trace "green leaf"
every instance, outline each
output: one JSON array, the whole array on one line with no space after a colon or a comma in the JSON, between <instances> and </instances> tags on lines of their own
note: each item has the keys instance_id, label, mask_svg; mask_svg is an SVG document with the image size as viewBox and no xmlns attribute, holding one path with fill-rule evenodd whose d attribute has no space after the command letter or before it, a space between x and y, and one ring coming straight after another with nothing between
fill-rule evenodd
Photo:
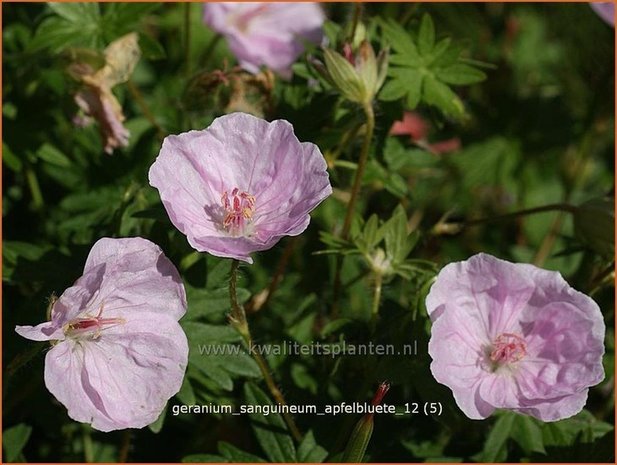
<instances>
[{"instance_id":1,"label":"green leaf","mask_svg":"<svg viewBox=\"0 0 617 465\"><path fill-rule=\"evenodd\" d=\"M386 190L396 197L399 198L403 198L407 194L408 190L408 185L406 180L401 176L397 173L391 173L389 177L386 178L386 181L384 186Z\"/></svg>"},{"instance_id":2,"label":"green leaf","mask_svg":"<svg viewBox=\"0 0 617 465\"><path fill-rule=\"evenodd\" d=\"M261 371L253 359L240 344L241 337L231 326L212 325L183 320L182 325L189 341L189 364L217 383L222 388L229 391L233 389L233 378L242 377L248 377L257 378L261 377Z\"/></svg>"},{"instance_id":3,"label":"green leaf","mask_svg":"<svg viewBox=\"0 0 617 465\"><path fill-rule=\"evenodd\" d=\"M281 415L275 414L264 415L259 413L250 413L249 415L255 435L262 448L268 457L273 462L296 462L297 458L295 446L288 432L287 427ZM273 403L267 395L253 383L247 382L244 386L244 391L247 405L273 405Z\"/></svg>"},{"instance_id":4,"label":"green leaf","mask_svg":"<svg viewBox=\"0 0 617 465\"><path fill-rule=\"evenodd\" d=\"M412 110L416 108L420 102L422 95L422 91L421 91L423 80L423 75L418 74L418 78L414 81L410 81L410 87L406 99L406 105L407 109Z\"/></svg>"},{"instance_id":5,"label":"green leaf","mask_svg":"<svg viewBox=\"0 0 617 465\"><path fill-rule=\"evenodd\" d=\"M226 288L212 289L198 289L186 284L187 299L188 301L188 311L185 317L188 320L195 320L212 315L225 315L229 312L231 307L229 295L229 290ZM239 303L243 304L251 297L251 292L244 288L237 288L237 298Z\"/></svg>"},{"instance_id":6,"label":"green leaf","mask_svg":"<svg viewBox=\"0 0 617 465\"><path fill-rule=\"evenodd\" d=\"M114 2L106 5L103 15L104 21L117 25L122 25L124 29L133 29L136 24L154 10L160 7L160 3L140 2L141 3L119 2Z\"/></svg>"},{"instance_id":7,"label":"green leaf","mask_svg":"<svg viewBox=\"0 0 617 465\"><path fill-rule=\"evenodd\" d=\"M145 58L152 60L158 60L165 59L167 55L165 50L163 46L158 41L146 34L139 34L139 46Z\"/></svg>"},{"instance_id":8,"label":"green leaf","mask_svg":"<svg viewBox=\"0 0 617 465\"><path fill-rule=\"evenodd\" d=\"M485 442L481 457L481 461L488 462L496 462L505 460L507 453L506 449L507 443L507 439L510 437L516 414L511 412L505 412L499 417L493 426Z\"/></svg>"},{"instance_id":9,"label":"green leaf","mask_svg":"<svg viewBox=\"0 0 617 465\"><path fill-rule=\"evenodd\" d=\"M71 161L68 157L55 147L48 143L44 143L36 152L36 156L40 159L60 167L68 167L71 165Z\"/></svg>"},{"instance_id":10,"label":"green leaf","mask_svg":"<svg viewBox=\"0 0 617 465\"><path fill-rule=\"evenodd\" d=\"M314 437L312 430L309 430L305 435L298 448L297 455L298 462L305 463L320 463L324 461L328 454L327 450L317 444Z\"/></svg>"},{"instance_id":11,"label":"green leaf","mask_svg":"<svg viewBox=\"0 0 617 465\"><path fill-rule=\"evenodd\" d=\"M401 98L407 94L408 90L408 84L400 79L390 79L382 88L379 94L379 99L383 101L392 101L397 100Z\"/></svg>"},{"instance_id":12,"label":"green leaf","mask_svg":"<svg viewBox=\"0 0 617 465\"><path fill-rule=\"evenodd\" d=\"M15 155L9 147L3 141L2 146L2 161L7 167L13 171L17 172L21 171L23 164L20 158Z\"/></svg>"},{"instance_id":13,"label":"green leaf","mask_svg":"<svg viewBox=\"0 0 617 465\"><path fill-rule=\"evenodd\" d=\"M438 55L437 50L439 43L434 50L430 65L432 69L436 69L446 67L450 65L464 60L460 56L464 49L459 45L450 43L448 47ZM442 39L443 41L447 39Z\"/></svg>"},{"instance_id":14,"label":"green leaf","mask_svg":"<svg viewBox=\"0 0 617 465\"><path fill-rule=\"evenodd\" d=\"M383 226L386 249L386 255L394 261L401 261L406 257L401 257L406 250L407 238L409 234L407 230L407 216L404 208L399 204L396 208L391 218Z\"/></svg>"},{"instance_id":15,"label":"green leaf","mask_svg":"<svg viewBox=\"0 0 617 465\"><path fill-rule=\"evenodd\" d=\"M437 107L446 114L456 117L460 117L464 115L464 107L462 102L456 94L446 85L431 76L426 76L423 83L423 97L426 102Z\"/></svg>"},{"instance_id":16,"label":"green leaf","mask_svg":"<svg viewBox=\"0 0 617 465\"><path fill-rule=\"evenodd\" d=\"M32 432L32 427L23 423L4 430L2 441L5 452L5 458L7 462L12 462L17 461Z\"/></svg>"},{"instance_id":17,"label":"green leaf","mask_svg":"<svg viewBox=\"0 0 617 465\"><path fill-rule=\"evenodd\" d=\"M159 416L154 422L149 425L148 426L148 427L152 432L156 434L160 432L162 429L166 417L167 409L167 404Z\"/></svg>"},{"instance_id":18,"label":"green leaf","mask_svg":"<svg viewBox=\"0 0 617 465\"><path fill-rule=\"evenodd\" d=\"M100 8L98 3L89 2L85 3L79 2L81 3L49 3L47 4L53 12L70 22L81 24L91 22L98 22L100 18Z\"/></svg>"},{"instance_id":19,"label":"green leaf","mask_svg":"<svg viewBox=\"0 0 617 465\"><path fill-rule=\"evenodd\" d=\"M372 214L367 221L364 226L362 237L366 247L368 251L372 250L383 238L383 232L379 225L379 219L376 214Z\"/></svg>"},{"instance_id":20,"label":"green leaf","mask_svg":"<svg viewBox=\"0 0 617 465\"><path fill-rule=\"evenodd\" d=\"M545 453L545 449L543 443L541 423L533 418L525 415L516 415L512 428L511 435L512 439L517 442L526 454L529 454L533 452Z\"/></svg>"},{"instance_id":21,"label":"green leaf","mask_svg":"<svg viewBox=\"0 0 617 465\"><path fill-rule=\"evenodd\" d=\"M354 323L354 320L346 318L340 318L328 322L323 328L320 335L323 338L327 338L330 334L334 334L346 326Z\"/></svg>"},{"instance_id":22,"label":"green leaf","mask_svg":"<svg viewBox=\"0 0 617 465\"><path fill-rule=\"evenodd\" d=\"M308 390L311 394L316 395L318 390L319 385L318 381L317 381L306 367L306 366L299 363L293 363L291 367L291 376L295 385L302 389Z\"/></svg>"},{"instance_id":23,"label":"green leaf","mask_svg":"<svg viewBox=\"0 0 617 465\"><path fill-rule=\"evenodd\" d=\"M452 40L448 37L441 40L436 44L433 50L430 55L429 60L426 60L425 64L428 66L433 67L430 65L440 58L448 52Z\"/></svg>"},{"instance_id":24,"label":"green leaf","mask_svg":"<svg viewBox=\"0 0 617 465\"><path fill-rule=\"evenodd\" d=\"M176 396L183 404L188 405L192 405L196 403L196 398L194 390L192 385L188 376L185 376L180 390L176 395Z\"/></svg>"},{"instance_id":25,"label":"green leaf","mask_svg":"<svg viewBox=\"0 0 617 465\"><path fill-rule=\"evenodd\" d=\"M260 457L254 455L244 451L224 441L220 441L218 444L218 450L221 455L226 458L229 462L234 463L265 463L266 461Z\"/></svg>"},{"instance_id":26,"label":"green leaf","mask_svg":"<svg viewBox=\"0 0 617 465\"><path fill-rule=\"evenodd\" d=\"M422 18L419 32L418 37L418 48L420 55L424 56L428 56L432 51L435 44L435 33L434 24L430 15L425 13Z\"/></svg>"},{"instance_id":27,"label":"green leaf","mask_svg":"<svg viewBox=\"0 0 617 465\"><path fill-rule=\"evenodd\" d=\"M424 78L424 73L421 71L416 69L400 68L393 68L390 73L394 80L399 81L399 85L407 89L406 105L408 109L415 109L421 100L422 94L422 85Z\"/></svg>"},{"instance_id":28,"label":"green leaf","mask_svg":"<svg viewBox=\"0 0 617 465\"><path fill-rule=\"evenodd\" d=\"M228 282L230 274L230 261L226 259L213 259L212 257L208 257L207 280L207 289L216 289L228 286Z\"/></svg>"},{"instance_id":29,"label":"green leaf","mask_svg":"<svg viewBox=\"0 0 617 465\"><path fill-rule=\"evenodd\" d=\"M97 41L95 36L82 36L84 29L83 25L70 22L57 16L45 19L39 26L33 39L29 44L30 51L37 51L41 49L49 49L53 52L57 52L71 45L81 45L85 47L95 47Z\"/></svg>"},{"instance_id":30,"label":"green leaf","mask_svg":"<svg viewBox=\"0 0 617 465\"><path fill-rule=\"evenodd\" d=\"M435 71L435 76L444 83L456 85L468 85L480 82L486 79L486 74L478 69L466 64L457 63L444 68L440 68Z\"/></svg>"},{"instance_id":31,"label":"green leaf","mask_svg":"<svg viewBox=\"0 0 617 465\"><path fill-rule=\"evenodd\" d=\"M575 443L576 439L580 438L581 442L587 443L600 438L607 433L613 430L613 426L607 423L597 420L588 410L584 410L573 417L555 422L547 423L543 425L542 433L544 446L570 446Z\"/></svg>"},{"instance_id":32,"label":"green leaf","mask_svg":"<svg viewBox=\"0 0 617 465\"><path fill-rule=\"evenodd\" d=\"M407 66L420 66L422 61L415 44L405 29L393 20L380 20L379 23L386 38L392 47L397 53L398 58L390 57L390 63L395 63L395 61L399 60L399 64L403 64Z\"/></svg>"}]
</instances>

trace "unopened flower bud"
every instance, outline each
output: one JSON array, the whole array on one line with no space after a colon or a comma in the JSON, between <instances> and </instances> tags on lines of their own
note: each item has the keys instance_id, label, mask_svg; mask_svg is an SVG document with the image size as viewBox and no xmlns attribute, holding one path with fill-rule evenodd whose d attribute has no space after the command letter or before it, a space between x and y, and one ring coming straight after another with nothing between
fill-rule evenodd
<instances>
[{"instance_id":1,"label":"unopened flower bud","mask_svg":"<svg viewBox=\"0 0 617 465\"><path fill-rule=\"evenodd\" d=\"M352 44L345 44L343 55L331 49L324 49L325 67L326 77L343 96L350 101L362 104L367 104L371 102L385 81L388 63L388 50L382 50L377 57L373 48L367 40L363 40L354 52ZM324 72L323 67L317 67L318 71Z\"/></svg>"},{"instance_id":2,"label":"unopened flower bud","mask_svg":"<svg viewBox=\"0 0 617 465\"><path fill-rule=\"evenodd\" d=\"M362 462L366 449L371 438L374 426L374 413L367 413L357 423L352 433L344 453L342 461L346 463L358 463ZM375 407L381 404L384 397L391 385L387 381L381 383L370 404Z\"/></svg>"}]
</instances>

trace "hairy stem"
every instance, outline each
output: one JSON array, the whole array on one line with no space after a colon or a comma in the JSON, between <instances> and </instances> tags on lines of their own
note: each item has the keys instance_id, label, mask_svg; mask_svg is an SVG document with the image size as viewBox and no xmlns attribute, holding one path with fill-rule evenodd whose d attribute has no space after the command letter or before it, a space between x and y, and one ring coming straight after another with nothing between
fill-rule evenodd
<instances>
[{"instance_id":1,"label":"hairy stem","mask_svg":"<svg viewBox=\"0 0 617 465\"><path fill-rule=\"evenodd\" d=\"M361 151L355 178L352 188L351 196L349 201L341 235L342 239L347 239L353 218L358 197L367 162L374 131L375 123L374 111L371 102L362 106L366 117L366 122L365 135Z\"/></svg>"},{"instance_id":2,"label":"hairy stem","mask_svg":"<svg viewBox=\"0 0 617 465\"><path fill-rule=\"evenodd\" d=\"M272 277L268 287L254 297L247 306L246 311L248 313L257 312L268 304L283 278L287 264L298 240L297 236L289 238L277 265L274 275Z\"/></svg>"},{"instance_id":3,"label":"hairy stem","mask_svg":"<svg viewBox=\"0 0 617 465\"><path fill-rule=\"evenodd\" d=\"M358 197L371 146L375 124L375 118L371 101L363 104L363 109L366 119L364 138L350 197L341 233L341 237L346 240L348 237L357 202ZM341 272L343 257L339 254L336 261L333 297L332 317L336 317L341 284Z\"/></svg>"},{"instance_id":4,"label":"hairy stem","mask_svg":"<svg viewBox=\"0 0 617 465\"><path fill-rule=\"evenodd\" d=\"M229 288L231 308L231 314L229 318L231 324L241 335L251 355L256 362L264 378L264 380L274 400L281 405L287 405L283 395L277 386L272 376L271 371L265 359L259 351L254 350L252 337L250 331L244 308L237 302L237 272L239 263L236 259L232 260ZM287 411L283 417L294 439L299 442L302 440L302 436L291 415Z\"/></svg>"}]
</instances>

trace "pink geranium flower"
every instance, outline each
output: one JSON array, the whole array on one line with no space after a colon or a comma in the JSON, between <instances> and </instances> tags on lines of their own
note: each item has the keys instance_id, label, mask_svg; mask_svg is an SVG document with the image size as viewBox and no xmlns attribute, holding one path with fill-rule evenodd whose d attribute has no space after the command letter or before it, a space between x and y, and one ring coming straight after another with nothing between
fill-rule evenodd
<instances>
[{"instance_id":1,"label":"pink geranium flower","mask_svg":"<svg viewBox=\"0 0 617 465\"><path fill-rule=\"evenodd\" d=\"M179 391L184 376L188 355L187 338L177 321L186 313L186 300L184 288L177 271L158 246L142 238L115 239L103 238L93 246L86 262L83 276L56 301L51 312L51 321L34 326L16 326L16 332L26 338L37 341L51 341L53 346L46 356L44 377L47 388L68 410L68 416L77 421L92 424L93 428L103 431L143 427L155 421L161 413L170 397Z\"/></svg>"},{"instance_id":2,"label":"pink geranium flower","mask_svg":"<svg viewBox=\"0 0 617 465\"><path fill-rule=\"evenodd\" d=\"M317 146L311 143L300 143L294 134L292 125L283 119L271 122L243 113L235 113L217 118L208 129L169 136L165 139L159 155L149 172L150 184L158 189L163 203L173 224L185 235L193 248L221 257L235 258L252 264L250 253L271 248L285 235L296 236L306 229L310 220L309 213L332 192L324 158Z\"/></svg>"},{"instance_id":3,"label":"pink geranium flower","mask_svg":"<svg viewBox=\"0 0 617 465\"><path fill-rule=\"evenodd\" d=\"M220 33L227 39L230 48L242 67L251 73L258 73L260 66L266 66L286 78L292 77L291 66L304 50L304 42L320 43L323 35L322 28L325 17L321 7L316 3L263 3L259 2L239 3L225 3L218 2L204 4L204 20L211 28Z\"/></svg>"},{"instance_id":4,"label":"pink geranium flower","mask_svg":"<svg viewBox=\"0 0 617 465\"><path fill-rule=\"evenodd\" d=\"M510 263L485 254L478 254L466 261L449 264L441 270L426 300L427 309L433 323L429 348L432 359L431 370L436 380L452 389L456 402L466 415L473 419L485 419L497 409L508 409L546 421L554 421L570 417L581 411L587 401L588 389L604 379L603 362L605 325L599 308L591 298L571 288L559 273L543 270L531 265Z\"/></svg>"}]
</instances>

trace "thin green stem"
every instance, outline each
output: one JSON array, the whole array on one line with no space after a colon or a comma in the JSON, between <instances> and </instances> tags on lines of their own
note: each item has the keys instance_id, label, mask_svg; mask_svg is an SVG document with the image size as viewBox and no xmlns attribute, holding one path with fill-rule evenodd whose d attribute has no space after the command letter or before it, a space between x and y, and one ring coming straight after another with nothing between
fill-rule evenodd
<instances>
[{"instance_id":1,"label":"thin green stem","mask_svg":"<svg viewBox=\"0 0 617 465\"><path fill-rule=\"evenodd\" d=\"M276 267L275 272L271 279L269 286L261 292L247 304L246 312L250 313L259 311L263 307L267 306L273 295L277 289L284 276L287 265L295 247L298 241L298 237L295 236L288 239L282 254Z\"/></svg>"},{"instance_id":2,"label":"thin green stem","mask_svg":"<svg viewBox=\"0 0 617 465\"><path fill-rule=\"evenodd\" d=\"M366 102L363 106L363 110L366 118L365 133L352 190L345 217L341 234L341 238L347 240L355 211L357 201L372 142L375 125L375 119L373 107L371 102ZM336 259L333 298L332 316L336 317L338 310L338 301L341 285L341 273L343 257L339 254Z\"/></svg>"},{"instance_id":3,"label":"thin green stem","mask_svg":"<svg viewBox=\"0 0 617 465\"><path fill-rule=\"evenodd\" d=\"M242 337L249 352L256 362L261 372L265 382L272 396L277 403L281 405L287 405L284 396L277 386L272 376L271 371L266 361L259 351L254 350L253 342L244 308L237 302L237 274L239 263L236 259L232 260L229 288L231 308L231 314L229 318L231 324L239 333ZM292 435L297 442L302 441L302 436L291 415L287 412L284 412L283 417Z\"/></svg>"},{"instance_id":4,"label":"thin green stem","mask_svg":"<svg viewBox=\"0 0 617 465\"><path fill-rule=\"evenodd\" d=\"M132 433L130 429L125 429L122 434L122 439L120 449L118 455L118 463L126 463L128 460L130 450Z\"/></svg>"},{"instance_id":5,"label":"thin green stem","mask_svg":"<svg viewBox=\"0 0 617 465\"><path fill-rule=\"evenodd\" d=\"M92 440L91 435L91 430L89 425L83 425L83 432L82 437L83 441L84 461L87 463L94 463L94 449Z\"/></svg>"},{"instance_id":6,"label":"thin green stem","mask_svg":"<svg viewBox=\"0 0 617 465\"><path fill-rule=\"evenodd\" d=\"M156 121L156 118L150 109L138 87L134 83L130 78L127 82L127 87L144 116L157 131L158 135L161 139L167 135L167 131Z\"/></svg>"},{"instance_id":7,"label":"thin green stem","mask_svg":"<svg viewBox=\"0 0 617 465\"><path fill-rule=\"evenodd\" d=\"M211 38L206 47L204 51L200 57L199 62L201 66L208 66L208 61L216 48L222 37L221 35L217 33Z\"/></svg>"},{"instance_id":8,"label":"thin green stem","mask_svg":"<svg viewBox=\"0 0 617 465\"><path fill-rule=\"evenodd\" d=\"M357 169L352 189L351 196L349 201L341 235L342 239L347 239L353 218L358 197L371 146L375 124L375 120L373 108L371 103L365 103L363 108L366 118L365 134Z\"/></svg>"},{"instance_id":9,"label":"thin green stem","mask_svg":"<svg viewBox=\"0 0 617 465\"><path fill-rule=\"evenodd\" d=\"M610 283L614 283L615 272L614 263L611 264L595 276L590 284L591 290L589 291L589 295L592 296L600 290L605 284Z\"/></svg>"},{"instance_id":10,"label":"thin green stem","mask_svg":"<svg viewBox=\"0 0 617 465\"><path fill-rule=\"evenodd\" d=\"M577 207L573 205L565 203L557 203L522 210L502 215L482 218L458 223L438 223L433 229L433 233L438 234L456 234L465 228L492 222L519 218L519 217L538 213L558 211L572 213L576 213Z\"/></svg>"},{"instance_id":11,"label":"thin green stem","mask_svg":"<svg viewBox=\"0 0 617 465\"><path fill-rule=\"evenodd\" d=\"M533 259L533 264L539 267L541 267L549 256L558 236L564 221L565 215L562 210L555 218L551 224L548 234L544 238Z\"/></svg>"}]
</instances>

